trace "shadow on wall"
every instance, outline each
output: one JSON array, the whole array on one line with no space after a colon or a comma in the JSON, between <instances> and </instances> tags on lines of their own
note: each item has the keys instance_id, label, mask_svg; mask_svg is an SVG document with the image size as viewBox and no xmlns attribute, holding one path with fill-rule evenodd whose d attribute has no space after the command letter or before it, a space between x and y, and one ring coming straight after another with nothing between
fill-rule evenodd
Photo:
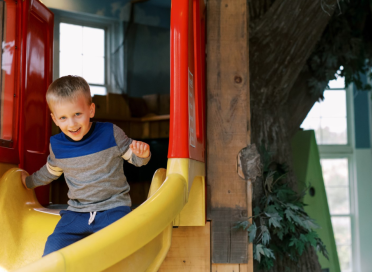
<instances>
[{"instance_id":1,"label":"shadow on wall","mask_svg":"<svg viewBox=\"0 0 372 272\"><path fill-rule=\"evenodd\" d=\"M59 9L62 10L80 13L85 13L98 15L116 19L123 21L128 21L130 14L130 0L116 1L118 0L108 0L104 1L98 0L66 0L62 1L58 0L43 0L43 3L49 8ZM150 0L151 1L136 4L135 13L135 23L140 24L165 28L169 28L170 24L170 0L158 0L154 1Z\"/></svg>"}]
</instances>

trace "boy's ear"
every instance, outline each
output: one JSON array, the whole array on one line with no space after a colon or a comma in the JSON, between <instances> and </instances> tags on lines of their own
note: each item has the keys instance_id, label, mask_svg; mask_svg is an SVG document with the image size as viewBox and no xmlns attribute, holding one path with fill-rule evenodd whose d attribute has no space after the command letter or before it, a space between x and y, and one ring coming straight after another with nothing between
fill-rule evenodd
<instances>
[{"instance_id":1,"label":"boy's ear","mask_svg":"<svg viewBox=\"0 0 372 272\"><path fill-rule=\"evenodd\" d=\"M90 108L90 118L93 118L95 114L95 104L93 103L91 103Z\"/></svg>"},{"instance_id":2,"label":"boy's ear","mask_svg":"<svg viewBox=\"0 0 372 272\"><path fill-rule=\"evenodd\" d=\"M57 124L55 116L54 117L53 113L51 113L52 120L53 120L56 126L58 126L58 124Z\"/></svg>"}]
</instances>

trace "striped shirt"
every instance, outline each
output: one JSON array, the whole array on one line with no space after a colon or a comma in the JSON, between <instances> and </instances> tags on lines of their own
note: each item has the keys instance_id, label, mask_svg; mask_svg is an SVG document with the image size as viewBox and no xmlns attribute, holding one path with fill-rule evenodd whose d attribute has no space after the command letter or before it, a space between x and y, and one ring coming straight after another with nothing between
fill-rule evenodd
<instances>
[{"instance_id":1,"label":"striped shirt","mask_svg":"<svg viewBox=\"0 0 372 272\"><path fill-rule=\"evenodd\" d=\"M47 184L56 179L64 173L65 180L69 188L68 197L68 210L80 212L102 211L120 206L131 206L131 200L129 194L130 188L123 170L123 158L133 165L140 166L147 164L150 159L151 155L147 158L140 158L133 154L129 146L132 141L119 127L110 123L105 123L95 122L89 131L81 141L73 141L63 133L56 134L50 138L50 154L46 164L38 171L26 178L26 184L28 188L33 188Z\"/></svg>"}]
</instances>

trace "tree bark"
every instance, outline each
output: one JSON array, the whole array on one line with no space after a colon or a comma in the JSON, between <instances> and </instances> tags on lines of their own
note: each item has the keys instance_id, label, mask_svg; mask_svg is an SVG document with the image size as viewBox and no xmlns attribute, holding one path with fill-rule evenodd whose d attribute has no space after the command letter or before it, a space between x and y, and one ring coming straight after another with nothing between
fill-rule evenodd
<instances>
[{"instance_id":1,"label":"tree bark","mask_svg":"<svg viewBox=\"0 0 372 272\"><path fill-rule=\"evenodd\" d=\"M320 38L334 11L336 0L301 1L281 0L276 0L265 14L251 25L250 42L250 85L252 125L252 142L260 149L264 145L271 154L271 160L277 163L287 165L289 171L286 181L293 189L297 189L297 183L292 169L291 139L309 110L318 98L310 95L307 85L308 74L304 68L306 62ZM311 247L304 252L298 263L294 263L288 259L282 259L278 258L272 271L307 271L315 272L321 270L315 250ZM254 185L254 191L253 207L259 202L263 194L263 186L262 179L258 179Z\"/></svg>"}]
</instances>

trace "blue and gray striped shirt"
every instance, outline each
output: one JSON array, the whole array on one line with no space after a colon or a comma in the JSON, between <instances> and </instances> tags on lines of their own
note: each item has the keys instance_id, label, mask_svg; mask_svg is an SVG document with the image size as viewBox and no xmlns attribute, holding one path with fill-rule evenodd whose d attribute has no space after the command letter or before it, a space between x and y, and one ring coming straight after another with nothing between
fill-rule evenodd
<instances>
[{"instance_id":1,"label":"blue and gray striped shirt","mask_svg":"<svg viewBox=\"0 0 372 272\"><path fill-rule=\"evenodd\" d=\"M68 197L68 210L79 212L85 212L100 211L122 206L131 206L131 200L129 194L130 188L123 170L123 159L137 166L147 165L151 155L147 158L140 158L133 154L129 146L133 140L126 136L122 129L111 123L105 123L95 122L89 131L81 141L73 141L62 132L50 138L50 154L46 164L38 171L26 178L26 184L28 188L34 188L38 186L45 185L56 179L64 173L65 180L69 188Z\"/></svg>"}]
</instances>

